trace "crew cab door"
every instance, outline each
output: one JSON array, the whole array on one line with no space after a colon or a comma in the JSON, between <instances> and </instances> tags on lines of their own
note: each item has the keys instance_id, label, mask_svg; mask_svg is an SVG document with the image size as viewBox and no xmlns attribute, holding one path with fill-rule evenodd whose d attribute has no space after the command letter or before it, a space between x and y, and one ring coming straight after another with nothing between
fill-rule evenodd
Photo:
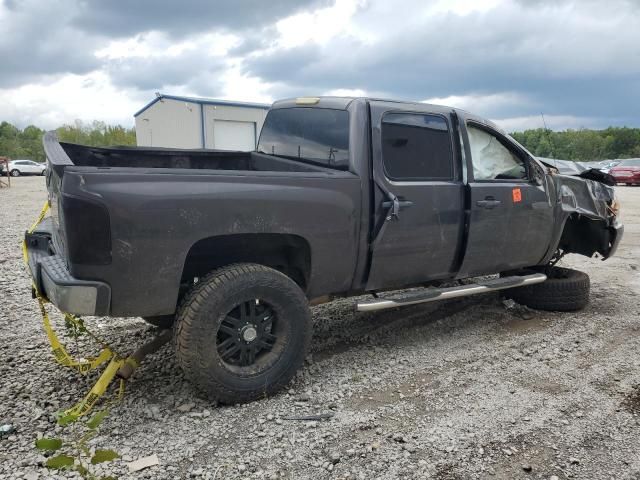
<instances>
[{"instance_id":1,"label":"crew cab door","mask_svg":"<svg viewBox=\"0 0 640 480\"><path fill-rule=\"evenodd\" d=\"M496 273L516 268L533 266L542 260L549 246L553 229L553 212L543 168L521 148L507 137L483 122L461 116L461 129L465 144L469 202L468 229L464 259L459 272L459 277Z\"/></svg>"},{"instance_id":2,"label":"crew cab door","mask_svg":"<svg viewBox=\"0 0 640 480\"><path fill-rule=\"evenodd\" d=\"M370 102L371 117L372 167L374 179L373 211L371 241L371 264L366 288L372 290L405 286L451 276L458 266L463 226L464 199L459 160L459 144L452 112L446 109L438 110L433 106L415 107L413 111L398 110L397 104L386 102Z\"/></svg>"}]
</instances>

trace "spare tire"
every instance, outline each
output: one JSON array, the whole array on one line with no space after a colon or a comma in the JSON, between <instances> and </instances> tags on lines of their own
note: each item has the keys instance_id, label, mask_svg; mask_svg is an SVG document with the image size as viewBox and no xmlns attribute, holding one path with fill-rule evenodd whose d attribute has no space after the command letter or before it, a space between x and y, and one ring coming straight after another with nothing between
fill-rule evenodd
<instances>
[{"instance_id":1,"label":"spare tire","mask_svg":"<svg viewBox=\"0 0 640 480\"><path fill-rule=\"evenodd\" d=\"M576 311L585 308L589 301L590 281L586 273L568 268L552 267L545 272L549 278L541 283L515 288L505 291L505 295L518 303L534 309L549 311Z\"/></svg>"}]
</instances>

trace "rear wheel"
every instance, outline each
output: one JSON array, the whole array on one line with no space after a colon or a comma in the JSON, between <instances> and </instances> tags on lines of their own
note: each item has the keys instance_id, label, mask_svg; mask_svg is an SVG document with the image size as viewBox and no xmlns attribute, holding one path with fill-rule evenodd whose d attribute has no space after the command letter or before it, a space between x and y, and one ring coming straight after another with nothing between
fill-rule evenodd
<instances>
[{"instance_id":1,"label":"rear wheel","mask_svg":"<svg viewBox=\"0 0 640 480\"><path fill-rule=\"evenodd\" d=\"M13 177L19 177L21 174L20 170L14 169L10 171L10 175Z\"/></svg>"},{"instance_id":2,"label":"rear wheel","mask_svg":"<svg viewBox=\"0 0 640 480\"><path fill-rule=\"evenodd\" d=\"M515 288L505 291L505 296L509 297L518 303L535 309L551 311L574 311L583 309L589 303L590 281L586 273L571 269L559 267L550 267L546 272L548 279L541 283Z\"/></svg>"},{"instance_id":3,"label":"rear wheel","mask_svg":"<svg viewBox=\"0 0 640 480\"><path fill-rule=\"evenodd\" d=\"M294 281L277 270L254 264L235 264L215 271L200 281L186 297L178 313L175 332L176 357L186 376L214 400L224 403L242 403L265 397L286 385L303 363L311 336L310 314L306 296Z\"/></svg>"}]
</instances>

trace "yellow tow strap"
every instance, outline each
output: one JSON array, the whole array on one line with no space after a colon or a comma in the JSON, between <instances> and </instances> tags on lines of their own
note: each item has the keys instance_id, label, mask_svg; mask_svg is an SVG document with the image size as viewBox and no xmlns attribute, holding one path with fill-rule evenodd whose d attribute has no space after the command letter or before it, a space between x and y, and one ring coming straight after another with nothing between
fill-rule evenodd
<instances>
[{"instance_id":1,"label":"yellow tow strap","mask_svg":"<svg viewBox=\"0 0 640 480\"><path fill-rule=\"evenodd\" d=\"M80 360L75 359L68 351L59 339L52 327L50 319L45 306L47 301L40 293L35 282L31 282L40 308L43 321L43 326L49 340L54 357L60 365L72 368L84 375L95 369L105 362L109 362L106 368L86 396L75 405L62 413L62 417L74 420L89 413L93 407L104 394L115 377L120 367L130 360L120 357L104 342L87 330L80 318L62 311L66 321L88 333L94 340L102 345L102 349L98 356ZM50 203L46 202L34 224L29 228L28 233L32 233L43 220L49 208ZM28 269L28 253L25 239L22 244L23 258ZM124 393L124 380L120 378L120 384L117 398L121 399Z\"/></svg>"}]
</instances>

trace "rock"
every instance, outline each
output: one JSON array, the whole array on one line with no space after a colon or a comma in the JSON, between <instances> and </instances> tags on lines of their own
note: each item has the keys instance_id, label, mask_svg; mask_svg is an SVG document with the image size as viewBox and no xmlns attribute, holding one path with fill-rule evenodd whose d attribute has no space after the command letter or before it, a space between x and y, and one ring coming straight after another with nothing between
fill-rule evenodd
<instances>
[{"instance_id":1,"label":"rock","mask_svg":"<svg viewBox=\"0 0 640 480\"><path fill-rule=\"evenodd\" d=\"M193 403L189 402L191 403L186 403L182 404L176 408L179 411L185 413L190 412L194 407L195 409L195 403Z\"/></svg>"},{"instance_id":2,"label":"rock","mask_svg":"<svg viewBox=\"0 0 640 480\"><path fill-rule=\"evenodd\" d=\"M532 467L531 465L527 464L523 464L522 466L522 470L526 472L531 472L533 468Z\"/></svg>"},{"instance_id":3,"label":"rock","mask_svg":"<svg viewBox=\"0 0 640 480\"><path fill-rule=\"evenodd\" d=\"M127 464L130 473L136 472L152 466L159 465L159 460L156 454L154 454L149 456L140 458L137 460Z\"/></svg>"},{"instance_id":4,"label":"rock","mask_svg":"<svg viewBox=\"0 0 640 480\"><path fill-rule=\"evenodd\" d=\"M339 452L338 451L334 451L329 454L329 459L332 464L336 464L340 462L341 458L341 456Z\"/></svg>"},{"instance_id":5,"label":"rock","mask_svg":"<svg viewBox=\"0 0 640 480\"><path fill-rule=\"evenodd\" d=\"M572 457L569 460L570 464L574 465L578 465L580 462L578 458Z\"/></svg>"},{"instance_id":6,"label":"rock","mask_svg":"<svg viewBox=\"0 0 640 480\"><path fill-rule=\"evenodd\" d=\"M37 472L33 471L31 471L24 475L24 480L37 480L39 479L39 475Z\"/></svg>"}]
</instances>

